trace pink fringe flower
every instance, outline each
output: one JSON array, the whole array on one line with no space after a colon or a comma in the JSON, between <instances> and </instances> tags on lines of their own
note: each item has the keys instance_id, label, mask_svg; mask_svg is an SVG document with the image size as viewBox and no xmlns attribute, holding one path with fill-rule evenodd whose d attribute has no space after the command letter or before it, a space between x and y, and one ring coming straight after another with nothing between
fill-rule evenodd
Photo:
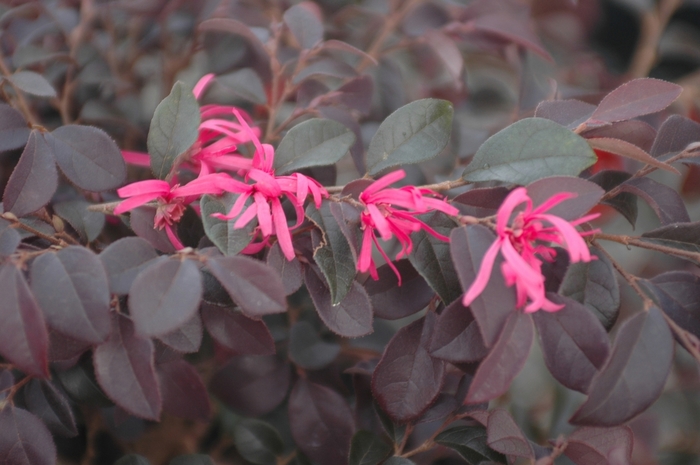
<instances>
[{"instance_id":1,"label":"pink fringe flower","mask_svg":"<svg viewBox=\"0 0 700 465\"><path fill-rule=\"evenodd\" d=\"M146 180L133 183L116 190L119 196L126 199L115 208L114 214L118 215L134 209L147 203L156 200L158 204L154 222L154 228L165 229L169 239L178 250L185 246L180 242L172 228L181 218L187 205L205 194L221 195L224 191L219 187L217 181L229 176L224 174L210 174L198 178L183 186L178 185L172 186L167 182L160 180Z\"/></svg>"},{"instance_id":2,"label":"pink fringe flower","mask_svg":"<svg viewBox=\"0 0 700 465\"><path fill-rule=\"evenodd\" d=\"M512 191L506 198L497 213L496 229L497 239L486 251L476 278L463 297L463 305L468 307L485 288L489 280L496 257L500 251L504 259L501 268L502 273L508 286L516 285L517 301L518 307L524 307L525 313L531 313L541 309L550 312L559 310L563 307L550 301L545 297L545 279L541 272L542 259L552 262L557 252L548 244L557 244L567 249L572 262L588 262L593 259L585 242L575 226L596 218L598 214L587 215L571 222L545 212L562 202L577 195L572 193L561 193L554 195L533 210L532 201L525 188L520 187ZM518 212L511 222L514 210L521 204L525 204L524 210Z\"/></svg>"},{"instance_id":3,"label":"pink fringe flower","mask_svg":"<svg viewBox=\"0 0 700 465\"><path fill-rule=\"evenodd\" d=\"M312 197L317 208L321 206L322 199L328 197L328 192L315 180L298 173L287 176L276 176L274 172L274 148L268 144L262 144L245 120L237 110L233 110L247 136L252 140L256 148L252 161L252 166L245 176L245 181L254 180L253 185L230 178L218 180L218 186L228 192L240 194L228 214L214 214L218 219L228 220L236 218L233 228L243 228L256 216L263 243L267 243L270 236L275 235L286 258L291 261L295 256L290 231L300 225L304 219L304 203L308 195ZM289 228L281 202L282 197L288 198L295 209L297 218L296 224ZM254 202L246 208L246 202L252 198Z\"/></svg>"},{"instance_id":4,"label":"pink fringe flower","mask_svg":"<svg viewBox=\"0 0 700 465\"><path fill-rule=\"evenodd\" d=\"M207 175L219 169L244 172L251 168L252 164L251 160L236 153L238 144L252 141L251 136L259 137L261 131L257 128L245 127L237 121L228 120L222 117L232 115L234 110L238 112L239 121L243 116L248 121L252 120L244 111L232 106L218 105L205 105L200 108L201 120L198 139L193 146L189 149L189 153L185 158L188 164L202 175ZM130 151L122 151L122 155L127 163L138 166L150 167L150 156L145 153ZM195 96L198 100L205 90L215 78L215 74L207 74L200 79L193 90Z\"/></svg>"},{"instance_id":5,"label":"pink fringe flower","mask_svg":"<svg viewBox=\"0 0 700 465\"><path fill-rule=\"evenodd\" d=\"M434 197L437 193L428 189L423 189L412 186L406 186L399 188L387 188L393 183L404 178L406 174L404 170L398 170L388 174L373 182L360 194L359 199L365 208L361 215L361 226L364 231L362 244L357 266L358 271L363 272L369 271L374 280L378 279L376 266L372 258L373 243L398 278L398 284L401 285L401 275L377 241L376 231L385 242L396 236L402 248L396 256L397 260L411 253L413 245L409 234L422 229L437 238L446 241L450 239L438 233L415 216L433 211L439 211L452 216L457 215L459 211L442 199Z\"/></svg>"}]
</instances>

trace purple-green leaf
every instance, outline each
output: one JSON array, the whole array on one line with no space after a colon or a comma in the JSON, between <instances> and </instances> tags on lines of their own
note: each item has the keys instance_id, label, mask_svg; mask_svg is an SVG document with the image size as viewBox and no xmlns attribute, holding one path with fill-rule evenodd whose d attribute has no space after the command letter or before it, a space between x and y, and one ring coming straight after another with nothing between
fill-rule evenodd
<instances>
[{"instance_id":1,"label":"purple-green leaf","mask_svg":"<svg viewBox=\"0 0 700 465\"><path fill-rule=\"evenodd\" d=\"M660 111L667 107L679 97L683 89L679 85L657 79L647 78L643 78L630 81L615 89L605 96L591 116L591 120L611 123L626 120Z\"/></svg>"},{"instance_id":2,"label":"purple-green leaf","mask_svg":"<svg viewBox=\"0 0 700 465\"><path fill-rule=\"evenodd\" d=\"M11 465L56 465L56 448L51 434L41 420L25 410L17 408L11 405L7 405L0 412L0 463Z\"/></svg>"},{"instance_id":3,"label":"purple-green leaf","mask_svg":"<svg viewBox=\"0 0 700 465\"><path fill-rule=\"evenodd\" d=\"M270 355L275 353L275 346L274 341L264 321L252 319L233 309L205 303L202 306L202 320L212 338L225 347L231 350L235 355Z\"/></svg>"}]
</instances>

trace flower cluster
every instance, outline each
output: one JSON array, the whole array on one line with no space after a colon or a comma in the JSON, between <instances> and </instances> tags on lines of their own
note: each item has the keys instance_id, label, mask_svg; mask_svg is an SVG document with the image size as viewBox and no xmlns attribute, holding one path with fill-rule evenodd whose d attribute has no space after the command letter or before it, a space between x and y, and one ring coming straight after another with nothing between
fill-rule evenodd
<instances>
[{"instance_id":1,"label":"flower cluster","mask_svg":"<svg viewBox=\"0 0 700 465\"><path fill-rule=\"evenodd\" d=\"M402 277L378 242L376 232L386 242L395 236L402 248L396 256L397 260L411 253L413 246L410 234L422 229L439 239L448 241L448 238L438 233L416 216L434 211L439 211L454 216L460 212L441 198L436 198L437 194L429 189L406 186L398 188L387 187L405 177L405 170L396 170L371 183L358 197L364 208L361 217L361 226L363 230L363 240L357 268L360 272L369 272L374 279L378 279L375 263L372 258L373 243L398 277L399 286Z\"/></svg>"},{"instance_id":2,"label":"flower cluster","mask_svg":"<svg viewBox=\"0 0 700 465\"><path fill-rule=\"evenodd\" d=\"M546 212L562 202L576 196L572 193L561 193L553 196L534 209L532 202L525 188L516 188L507 196L496 215L496 227L497 239L487 250L476 278L463 297L463 305L468 306L485 288L490 278L495 259L500 251L504 259L500 269L508 286L516 285L517 303L518 307L524 307L524 312L531 313L540 309L551 312L563 308L545 297L545 279L541 271L542 259L552 262L557 252L549 244L557 244L567 249L572 262L588 262L593 259L585 242L575 226L596 218L599 214L591 214L570 222ZM513 213L520 204L525 204L525 208L517 213L511 221Z\"/></svg>"},{"instance_id":3,"label":"flower cluster","mask_svg":"<svg viewBox=\"0 0 700 465\"><path fill-rule=\"evenodd\" d=\"M239 194L231 210L226 215L218 214L214 216L226 220L236 219L233 228L243 228L256 216L259 223L255 233L261 237L260 243L247 250L254 251L267 244L271 236L275 235L286 258L291 261L295 256L292 244L290 230L299 226L304 218L303 206L307 197L312 197L318 208L328 193L317 181L298 173L287 176L276 176L274 170L274 148L268 144L262 144L259 138L260 130L249 125L250 117L242 110L232 106L206 105L201 108L202 121L199 128L199 138L184 158L182 167L190 169L199 173L196 179L183 186L158 180L147 180L134 183L117 190L118 196L128 199L118 205L113 213L120 214L155 200L158 204L154 224L154 228L165 229L170 240L177 249L184 248L172 228L182 217L185 207L205 194L220 195L226 192ZM133 165L149 166L150 160L147 154L124 151L124 158ZM287 198L296 209L297 223L290 228L281 203L282 198ZM253 157L247 158L237 152L238 144L250 142L256 147ZM202 78L194 88L195 97L199 97L215 76L210 74ZM219 169L233 172L238 179ZM245 207L249 199L253 201L251 205ZM232 116L231 120L221 117Z\"/></svg>"}]
</instances>

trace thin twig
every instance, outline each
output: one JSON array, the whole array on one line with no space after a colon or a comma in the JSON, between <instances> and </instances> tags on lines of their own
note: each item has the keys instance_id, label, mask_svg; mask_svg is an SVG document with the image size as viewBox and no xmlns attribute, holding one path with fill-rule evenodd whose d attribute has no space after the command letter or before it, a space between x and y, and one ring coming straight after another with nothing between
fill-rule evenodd
<instances>
[{"instance_id":1,"label":"thin twig","mask_svg":"<svg viewBox=\"0 0 700 465\"><path fill-rule=\"evenodd\" d=\"M674 13L682 4L684 0L660 0L656 8L652 8L642 14L640 27L641 29L638 43L627 73L630 78L637 78L647 76L655 64L657 59L658 48L661 37L668 22Z\"/></svg>"},{"instance_id":2,"label":"thin twig","mask_svg":"<svg viewBox=\"0 0 700 465\"><path fill-rule=\"evenodd\" d=\"M8 212L1 215L0 216L4 219L13 223L13 227L19 228L48 241L55 245L60 246L64 246L66 243L62 240L52 236L50 236L26 224L21 222L14 214Z\"/></svg>"},{"instance_id":3,"label":"thin twig","mask_svg":"<svg viewBox=\"0 0 700 465\"><path fill-rule=\"evenodd\" d=\"M7 79L3 80L8 83L13 89L16 96L16 102L20 110L29 123L33 126L38 125L38 121L34 115L22 92L15 85L10 78L12 74L4 60L4 56L0 47L0 73Z\"/></svg>"},{"instance_id":4,"label":"thin twig","mask_svg":"<svg viewBox=\"0 0 700 465\"><path fill-rule=\"evenodd\" d=\"M638 237L622 235L614 235L602 233L597 233L591 237L598 239L620 243L629 246L633 246L676 256L692 260L700 263L700 253L678 249L671 247L645 241Z\"/></svg>"}]
</instances>

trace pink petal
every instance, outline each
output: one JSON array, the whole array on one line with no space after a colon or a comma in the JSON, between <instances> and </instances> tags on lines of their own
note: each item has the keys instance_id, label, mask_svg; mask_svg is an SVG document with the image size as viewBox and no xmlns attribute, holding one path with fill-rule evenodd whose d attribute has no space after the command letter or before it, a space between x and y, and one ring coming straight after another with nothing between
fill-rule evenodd
<instances>
[{"instance_id":1,"label":"pink petal","mask_svg":"<svg viewBox=\"0 0 700 465\"><path fill-rule=\"evenodd\" d=\"M502 237L505 233L505 230L512 214L515 208L520 204L526 202L528 203L528 208L531 204L531 200L529 197L525 188L521 187L515 189L508 195L499 208L497 214L497 234Z\"/></svg>"},{"instance_id":2,"label":"pink petal","mask_svg":"<svg viewBox=\"0 0 700 465\"><path fill-rule=\"evenodd\" d=\"M142 195L135 196L123 201L114 209L113 214L118 215L131 210L147 203L158 198L160 196L157 194L144 194Z\"/></svg>"},{"instance_id":3,"label":"pink petal","mask_svg":"<svg viewBox=\"0 0 700 465\"><path fill-rule=\"evenodd\" d=\"M254 204L252 204L242 213L234 223L234 229L240 229L244 227L257 216L257 206Z\"/></svg>"},{"instance_id":4,"label":"pink petal","mask_svg":"<svg viewBox=\"0 0 700 465\"><path fill-rule=\"evenodd\" d=\"M562 192L552 196L534 209L531 214L536 215L544 212L549 210L560 203L569 199L577 197L578 194L570 192Z\"/></svg>"},{"instance_id":5,"label":"pink petal","mask_svg":"<svg viewBox=\"0 0 700 465\"><path fill-rule=\"evenodd\" d=\"M237 197L231 209L227 215L226 214L227 219L234 218L238 216L245 206L245 204L250 197L250 193L243 193Z\"/></svg>"},{"instance_id":6,"label":"pink petal","mask_svg":"<svg viewBox=\"0 0 700 465\"><path fill-rule=\"evenodd\" d=\"M513 271L517 276L519 282L523 282L528 288L531 287L536 286L544 281L543 275L532 268L515 249L509 240L505 239L503 242L501 249L504 258L509 264Z\"/></svg>"},{"instance_id":7,"label":"pink petal","mask_svg":"<svg viewBox=\"0 0 700 465\"><path fill-rule=\"evenodd\" d=\"M288 227L286 218L280 201L276 198L271 200L272 210L272 217L274 222L276 235L281 249L288 261L293 260L295 256L290 231Z\"/></svg>"},{"instance_id":8,"label":"pink petal","mask_svg":"<svg viewBox=\"0 0 700 465\"><path fill-rule=\"evenodd\" d=\"M382 257L383 257L386 263L392 270L397 277L398 282L397 285L401 287L402 279L400 273L379 243L376 236L372 236L373 241Z\"/></svg>"},{"instance_id":9,"label":"pink petal","mask_svg":"<svg viewBox=\"0 0 700 465\"><path fill-rule=\"evenodd\" d=\"M366 227L363 234L363 238L360 255L358 259L357 266L357 270L360 272L365 272L369 270L372 263L372 259L373 229L370 227Z\"/></svg>"},{"instance_id":10,"label":"pink petal","mask_svg":"<svg viewBox=\"0 0 700 465\"><path fill-rule=\"evenodd\" d=\"M299 202L303 204L309 191L308 180L305 176L297 174L295 177L297 184L297 198Z\"/></svg>"},{"instance_id":11,"label":"pink petal","mask_svg":"<svg viewBox=\"0 0 700 465\"><path fill-rule=\"evenodd\" d=\"M487 250L482 260L480 268L475 279L465 294L462 301L464 306L468 306L483 292L489 281L491 276L494 263L498 253L504 240L499 237Z\"/></svg>"},{"instance_id":12,"label":"pink petal","mask_svg":"<svg viewBox=\"0 0 700 465\"><path fill-rule=\"evenodd\" d=\"M148 154L139 152L127 151L122 151L122 155L126 163L137 166L150 167L150 157Z\"/></svg>"},{"instance_id":13,"label":"pink petal","mask_svg":"<svg viewBox=\"0 0 700 465\"><path fill-rule=\"evenodd\" d=\"M391 239L392 235L388 222L384 216L374 204L369 204L366 208L372 219L374 223L374 227L378 230L383 240L387 240Z\"/></svg>"},{"instance_id":14,"label":"pink petal","mask_svg":"<svg viewBox=\"0 0 700 465\"><path fill-rule=\"evenodd\" d=\"M266 237L271 235L273 230L272 225L272 218L270 209L270 205L267 200L267 198L262 194L257 191L254 195L255 204L257 209L257 214L259 225L261 229L262 234Z\"/></svg>"},{"instance_id":15,"label":"pink petal","mask_svg":"<svg viewBox=\"0 0 700 465\"><path fill-rule=\"evenodd\" d=\"M215 77L215 74L207 74L201 78L196 84L193 89L193 93L196 99L199 99L202 93Z\"/></svg>"},{"instance_id":16,"label":"pink petal","mask_svg":"<svg viewBox=\"0 0 700 465\"><path fill-rule=\"evenodd\" d=\"M133 183L123 187L117 190L117 194L122 198L130 197L138 195L149 194L155 194L159 196L163 196L170 193L170 186L168 182L160 180L146 180Z\"/></svg>"},{"instance_id":17,"label":"pink petal","mask_svg":"<svg viewBox=\"0 0 700 465\"><path fill-rule=\"evenodd\" d=\"M566 242L566 246L569 252L570 258L572 262L585 261L590 261L590 255L588 247L576 229L567 221L559 217L552 215L541 215L543 219L545 219L553 225L560 233Z\"/></svg>"},{"instance_id":18,"label":"pink petal","mask_svg":"<svg viewBox=\"0 0 700 465\"><path fill-rule=\"evenodd\" d=\"M375 181L366 188L360 195L360 199L364 199L381 190L399 180L403 179L406 175L404 170L400 169L390 173L386 175Z\"/></svg>"}]
</instances>

